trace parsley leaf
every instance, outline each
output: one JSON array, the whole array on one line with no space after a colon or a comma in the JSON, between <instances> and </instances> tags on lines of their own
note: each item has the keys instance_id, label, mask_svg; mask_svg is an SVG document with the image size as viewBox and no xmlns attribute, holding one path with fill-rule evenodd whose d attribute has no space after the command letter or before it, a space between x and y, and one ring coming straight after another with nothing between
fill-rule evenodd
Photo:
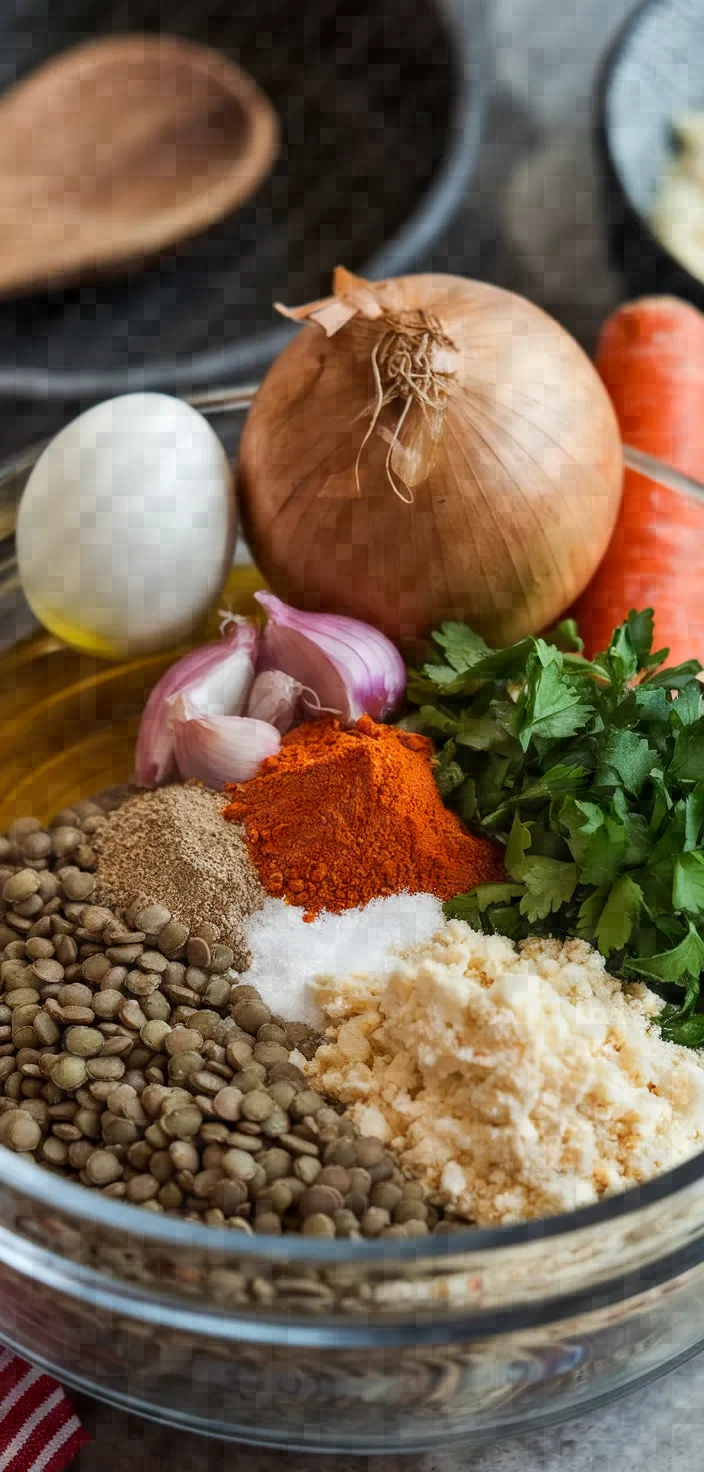
<instances>
[{"instance_id":1,"label":"parsley leaf","mask_svg":"<svg viewBox=\"0 0 704 1472\"><path fill-rule=\"evenodd\" d=\"M526 890L520 902L520 913L532 921L545 919L549 913L556 912L573 897L579 875L577 865L548 857L536 856L523 859L521 866L522 879Z\"/></svg>"},{"instance_id":2,"label":"parsley leaf","mask_svg":"<svg viewBox=\"0 0 704 1472\"><path fill-rule=\"evenodd\" d=\"M581 879L583 883L599 887L614 881L624 862L628 846L628 838L624 825L607 815L605 819L591 836L588 843L582 850L581 865ZM574 852L574 840L570 847Z\"/></svg>"},{"instance_id":3,"label":"parsley leaf","mask_svg":"<svg viewBox=\"0 0 704 1472\"><path fill-rule=\"evenodd\" d=\"M547 636L547 642L553 645L564 653L582 654L584 647L584 642L580 637L576 621L572 618L566 618L559 622L550 632Z\"/></svg>"},{"instance_id":4,"label":"parsley leaf","mask_svg":"<svg viewBox=\"0 0 704 1472\"><path fill-rule=\"evenodd\" d=\"M474 716L465 715L458 728L457 735L458 743L478 751L487 750L509 750L512 739L508 728L513 708L508 702L502 703L496 702L487 712Z\"/></svg>"},{"instance_id":5,"label":"parsley leaf","mask_svg":"<svg viewBox=\"0 0 704 1472\"><path fill-rule=\"evenodd\" d=\"M700 850L692 850L683 854L676 859L674 867L672 901L674 910L684 912L695 917L700 916L704 919L704 853Z\"/></svg>"},{"instance_id":6,"label":"parsley leaf","mask_svg":"<svg viewBox=\"0 0 704 1472\"><path fill-rule=\"evenodd\" d=\"M573 792L579 788L586 773L586 769L577 765L568 765L564 763L558 763L523 788L517 800L528 801L546 797L555 798L564 793Z\"/></svg>"},{"instance_id":7,"label":"parsley leaf","mask_svg":"<svg viewBox=\"0 0 704 1472\"><path fill-rule=\"evenodd\" d=\"M612 951L622 949L628 943L643 902L643 894L640 888L628 874L623 874L614 882L594 928L594 932L598 948L607 957Z\"/></svg>"},{"instance_id":8,"label":"parsley leaf","mask_svg":"<svg viewBox=\"0 0 704 1472\"><path fill-rule=\"evenodd\" d=\"M633 609L629 612L627 622L631 642L636 658L636 669L647 669L651 663L661 664L670 650L664 650L654 656L651 653L654 634L654 623L653 610L649 608L639 612Z\"/></svg>"},{"instance_id":9,"label":"parsley leaf","mask_svg":"<svg viewBox=\"0 0 704 1472\"><path fill-rule=\"evenodd\" d=\"M507 873L517 880L522 881L525 851L530 847L531 837L529 827L521 821L516 812L509 836L505 856L505 868Z\"/></svg>"},{"instance_id":10,"label":"parsley leaf","mask_svg":"<svg viewBox=\"0 0 704 1472\"><path fill-rule=\"evenodd\" d=\"M596 658L608 669L612 681L622 683L637 673L639 666L639 654L635 645L630 625L628 621L614 631L608 650Z\"/></svg>"},{"instance_id":11,"label":"parsley leaf","mask_svg":"<svg viewBox=\"0 0 704 1472\"><path fill-rule=\"evenodd\" d=\"M684 845L686 850L692 850L697 847L704 822L704 782L700 782L685 798L685 841Z\"/></svg>"},{"instance_id":12,"label":"parsley leaf","mask_svg":"<svg viewBox=\"0 0 704 1472\"><path fill-rule=\"evenodd\" d=\"M698 978L704 968L704 943L693 923L689 920L687 936L675 947L662 953L639 958L637 962L628 960L624 969L632 975L654 979L661 982L682 984L685 978Z\"/></svg>"},{"instance_id":13,"label":"parsley leaf","mask_svg":"<svg viewBox=\"0 0 704 1472\"><path fill-rule=\"evenodd\" d=\"M599 767L595 776L595 786L603 788L623 786L626 790L636 795L640 792L656 761L656 756L646 739L631 730L614 730L608 735Z\"/></svg>"},{"instance_id":14,"label":"parsley leaf","mask_svg":"<svg viewBox=\"0 0 704 1472\"><path fill-rule=\"evenodd\" d=\"M555 651L556 658L546 662L539 649L528 658L525 687L520 704L521 720L518 738L524 752L536 736L554 739L572 736L585 724L591 713L590 708L585 705L578 690L572 687L563 677L562 660L559 651Z\"/></svg>"},{"instance_id":15,"label":"parsley leaf","mask_svg":"<svg viewBox=\"0 0 704 1472\"><path fill-rule=\"evenodd\" d=\"M464 920L472 928L478 930L483 929L480 910L477 898L476 891L458 895L443 904L443 911L447 919L457 919Z\"/></svg>"},{"instance_id":16,"label":"parsley leaf","mask_svg":"<svg viewBox=\"0 0 704 1472\"><path fill-rule=\"evenodd\" d=\"M648 677L648 688L662 688L666 690L677 690L685 688L701 671L702 667L698 660L692 659L678 666L663 670L658 670L657 674Z\"/></svg>"},{"instance_id":17,"label":"parsley leaf","mask_svg":"<svg viewBox=\"0 0 704 1472\"><path fill-rule=\"evenodd\" d=\"M681 1021L671 1020L661 1020L661 1026L663 1037L667 1040L684 1046L699 1047L704 1043L704 1016L701 1012Z\"/></svg>"},{"instance_id":18,"label":"parsley leaf","mask_svg":"<svg viewBox=\"0 0 704 1472\"><path fill-rule=\"evenodd\" d=\"M480 886L475 891L480 910L484 910L494 903L503 903L511 899L522 896L524 888L521 884L501 883L494 883Z\"/></svg>"},{"instance_id":19,"label":"parsley leaf","mask_svg":"<svg viewBox=\"0 0 704 1472\"><path fill-rule=\"evenodd\" d=\"M670 717L674 729L678 730L681 726L692 724L701 718L704 711L704 702L702 698L701 689L698 682L693 681L683 689L677 701L672 705Z\"/></svg>"},{"instance_id":20,"label":"parsley leaf","mask_svg":"<svg viewBox=\"0 0 704 1472\"><path fill-rule=\"evenodd\" d=\"M667 774L671 782L699 781L704 779L704 717L692 723L681 726L675 735L674 750Z\"/></svg>"},{"instance_id":21,"label":"parsley leaf","mask_svg":"<svg viewBox=\"0 0 704 1472\"><path fill-rule=\"evenodd\" d=\"M608 888L604 886L591 891L582 902L579 909L576 922L576 933L583 938L595 943L597 926L608 895Z\"/></svg>"},{"instance_id":22,"label":"parsley leaf","mask_svg":"<svg viewBox=\"0 0 704 1472\"><path fill-rule=\"evenodd\" d=\"M420 712L420 719L422 723L422 729L431 734L441 733L454 738L460 728L461 719L458 714L445 710L439 706L422 705Z\"/></svg>"},{"instance_id":23,"label":"parsley leaf","mask_svg":"<svg viewBox=\"0 0 704 1472\"><path fill-rule=\"evenodd\" d=\"M445 653L446 661L456 673L463 673L491 652L484 640L464 624L453 622L444 622L439 630L433 634L433 640Z\"/></svg>"},{"instance_id":24,"label":"parsley leaf","mask_svg":"<svg viewBox=\"0 0 704 1472\"><path fill-rule=\"evenodd\" d=\"M685 659L685 664L677 664L668 670L658 670L654 676L648 676L648 686L652 689L675 690L683 690L701 671L701 665L699 659Z\"/></svg>"}]
</instances>

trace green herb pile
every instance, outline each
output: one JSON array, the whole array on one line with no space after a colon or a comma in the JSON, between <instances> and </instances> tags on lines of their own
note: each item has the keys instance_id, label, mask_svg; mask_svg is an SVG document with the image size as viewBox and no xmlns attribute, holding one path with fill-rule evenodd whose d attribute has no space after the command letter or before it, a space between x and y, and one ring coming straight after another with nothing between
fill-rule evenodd
<instances>
[{"instance_id":1,"label":"green herb pile","mask_svg":"<svg viewBox=\"0 0 704 1472\"><path fill-rule=\"evenodd\" d=\"M704 1045L704 991L700 994L704 949L704 690L696 677L702 667L695 659L675 668L664 668L668 650L652 653L653 611L633 612L614 633L608 650L590 662L579 656L582 644L573 621L567 620L545 638L528 638L497 652L464 625L447 622L432 636L440 656L409 677L408 698L418 708L401 724L434 737L438 752L437 780L443 797L475 830L505 841L507 883L484 885L445 904L446 915L467 920L473 927L519 939L529 934L582 937L599 948L614 974L655 984L666 1004L661 1019L664 1036L691 1046Z\"/></svg>"}]
</instances>

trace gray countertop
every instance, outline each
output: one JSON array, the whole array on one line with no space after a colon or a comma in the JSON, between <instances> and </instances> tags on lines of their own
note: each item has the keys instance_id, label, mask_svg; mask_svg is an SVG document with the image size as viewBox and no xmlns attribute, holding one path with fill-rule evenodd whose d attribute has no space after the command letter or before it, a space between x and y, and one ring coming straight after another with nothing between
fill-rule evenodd
<instances>
[{"instance_id":1,"label":"gray countertop","mask_svg":"<svg viewBox=\"0 0 704 1472\"><path fill-rule=\"evenodd\" d=\"M563 7L554 0L490 0L496 27L496 91L487 122L479 174L463 213L432 262L436 268L478 275L526 293L554 314L590 349L599 323L619 299L619 282L607 262L590 141L591 93L595 66L633 0L585 0ZM285 1454L234 1447L161 1428L80 1398L79 1410L94 1441L78 1458L78 1472L121 1472L134 1462L145 1472L188 1467L190 1472L293 1472L416 1472L594 1472L638 1472L646 1464L662 1472L701 1472L704 1431L704 1358L699 1358L646 1388L592 1414L556 1427L474 1452L471 1447L441 1451L420 1457L356 1458ZM9 450L56 428L65 416L60 406L0 405L2 450Z\"/></svg>"},{"instance_id":2,"label":"gray countertop","mask_svg":"<svg viewBox=\"0 0 704 1472\"><path fill-rule=\"evenodd\" d=\"M418 1457L321 1457L248 1449L168 1430L82 1400L79 1407L86 1427L96 1440L80 1454L76 1472L122 1472L136 1460L142 1472L182 1472L227 1472L234 1467L239 1472L640 1472L647 1466L658 1472L701 1472L704 1419L704 1355L671 1374L601 1410L550 1429L475 1451L468 1447L441 1450Z\"/></svg>"}]
</instances>

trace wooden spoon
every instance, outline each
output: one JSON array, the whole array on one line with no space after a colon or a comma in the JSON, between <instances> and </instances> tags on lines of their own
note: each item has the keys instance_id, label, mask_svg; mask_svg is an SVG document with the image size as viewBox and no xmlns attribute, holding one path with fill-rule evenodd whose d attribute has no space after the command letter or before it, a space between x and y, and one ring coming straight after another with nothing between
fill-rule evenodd
<instances>
[{"instance_id":1,"label":"wooden spoon","mask_svg":"<svg viewBox=\"0 0 704 1472\"><path fill-rule=\"evenodd\" d=\"M272 107L250 77L216 51L175 37L129 35L86 43L51 60L0 97L0 295L16 294L104 271L144 258L208 227L238 206L270 170L278 144L278 123Z\"/></svg>"}]
</instances>

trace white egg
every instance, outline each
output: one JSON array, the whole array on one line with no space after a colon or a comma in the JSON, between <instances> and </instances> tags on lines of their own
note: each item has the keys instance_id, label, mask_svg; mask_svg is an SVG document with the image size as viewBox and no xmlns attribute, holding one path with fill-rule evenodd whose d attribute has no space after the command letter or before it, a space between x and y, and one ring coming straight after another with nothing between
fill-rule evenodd
<instances>
[{"instance_id":1,"label":"white egg","mask_svg":"<svg viewBox=\"0 0 704 1472\"><path fill-rule=\"evenodd\" d=\"M158 393L134 393L98 404L67 425L44 450L29 478L20 503L17 525L18 568L25 595L36 616L51 631L74 646L112 657L169 647L189 631L219 592L231 564L236 534L236 507L230 466L215 432L198 412L178 399Z\"/></svg>"}]
</instances>

